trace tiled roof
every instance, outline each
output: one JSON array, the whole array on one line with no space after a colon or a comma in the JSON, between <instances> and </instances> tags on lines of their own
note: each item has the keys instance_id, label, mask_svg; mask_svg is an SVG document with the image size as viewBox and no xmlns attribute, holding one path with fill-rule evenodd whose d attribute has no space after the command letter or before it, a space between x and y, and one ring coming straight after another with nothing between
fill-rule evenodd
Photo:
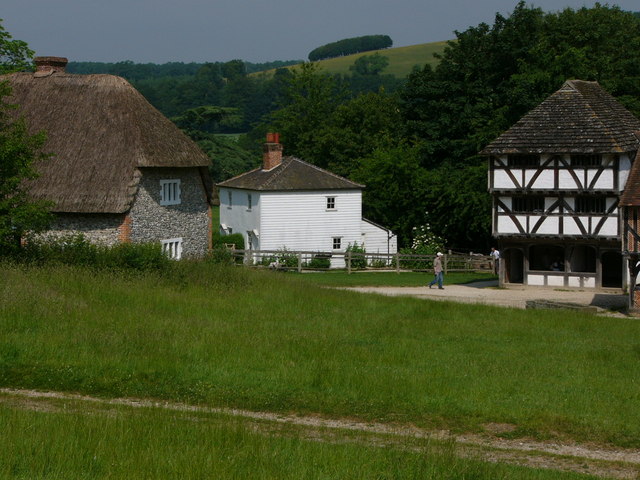
<instances>
[{"instance_id":1,"label":"tiled roof","mask_svg":"<svg viewBox=\"0 0 640 480\"><path fill-rule=\"evenodd\" d=\"M619 202L619 206L640 206L640 152L639 150L634 161L622 195L621 196ZM640 139L640 132L637 133Z\"/></svg>"},{"instance_id":2,"label":"tiled roof","mask_svg":"<svg viewBox=\"0 0 640 480\"><path fill-rule=\"evenodd\" d=\"M484 155L519 153L523 154L546 153L619 153L637 151L639 142L634 133L640 129L640 120L628 111L596 82L570 80L538 106L528 113L508 130L487 146L480 153Z\"/></svg>"},{"instance_id":3,"label":"tiled roof","mask_svg":"<svg viewBox=\"0 0 640 480\"><path fill-rule=\"evenodd\" d=\"M216 186L223 187L263 191L292 191L362 189L365 185L358 184L294 157L284 157L281 164L276 167L266 171L261 168L255 169L220 183Z\"/></svg>"}]
</instances>

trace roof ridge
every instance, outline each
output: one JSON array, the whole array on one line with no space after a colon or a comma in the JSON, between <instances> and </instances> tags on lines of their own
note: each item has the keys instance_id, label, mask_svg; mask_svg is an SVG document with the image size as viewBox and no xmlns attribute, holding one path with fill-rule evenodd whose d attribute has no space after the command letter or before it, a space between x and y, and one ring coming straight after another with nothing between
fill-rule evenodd
<instances>
[{"instance_id":1,"label":"roof ridge","mask_svg":"<svg viewBox=\"0 0 640 480\"><path fill-rule=\"evenodd\" d=\"M273 168L274 171L272 176L265 181L263 185L268 186L276 179L288 168L291 163L291 160L295 158L291 156L287 156L283 158L280 164Z\"/></svg>"},{"instance_id":2,"label":"roof ridge","mask_svg":"<svg viewBox=\"0 0 640 480\"><path fill-rule=\"evenodd\" d=\"M351 180L336 174L330 171L317 166L296 157L289 157L311 167L323 173L326 173L336 178L341 180L345 180L357 186L364 188L365 186L361 184L356 183Z\"/></svg>"}]
</instances>

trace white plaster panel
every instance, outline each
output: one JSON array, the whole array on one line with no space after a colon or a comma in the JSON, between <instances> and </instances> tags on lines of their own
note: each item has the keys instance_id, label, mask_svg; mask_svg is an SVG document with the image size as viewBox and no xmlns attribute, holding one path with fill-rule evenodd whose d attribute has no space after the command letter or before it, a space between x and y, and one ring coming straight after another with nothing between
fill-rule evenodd
<instances>
[{"instance_id":1,"label":"white plaster panel","mask_svg":"<svg viewBox=\"0 0 640 480\"><path fill-rule=\"evenodd\" d=\"M619 173L618 171L619 179L619 184L621 189L624 189L628 178L631 166L631 162L628 156L626 155L620 157L619 164Z\"/></svg>"},{"instance_id":2,"label":"white plaster panel","mask_svg":"<svg viewBox=\"0 0 640 480\"><path fill-rule=\"evenodd\" d=\"M564 286L564 277L562 276L549 275L547 278L547 285L552 286L561 287L559 286Z\"/></svg>"},{"instance_id":3,"label":"white plaster panel","mask_svg":"<svg viewBox=\"0 0 640 480\"><path fill-rule=\"evenodd\" d=\"M564 234L567 235L577 235L581 234L581 232L579 228L573 219L574 218L567 217L564 219L563 230Z\"/></svg>"},{"instance_id":4,"label":"white plaster panel","mask_svg":"<svg viewBox=\"0 0 640 480\"><path fill-rule=\"evenodd\" d=\"M527 275L527 284L533 286L543 286L544 284L544 275L534 275L531 274Z\"/></svg>"},{"instance_id":5,"label":"white plaster panel","mask_svg":"<svg viewBox=\"0 0 640 480\"><path fill-rule=\"evenodd\" d=\"M618 236L618 221L617 217L609 217L605 222L598 235L609 236Z\"/></svg>"},{"instance_id":6,"label":"white plaster panel","mask_svg":"<svg viewBox=\"0 0 640 480\"><path fill-rule=\"evenodd\" d=\"M559 189L574 189L578 188L578 186L573 178L570 173L566 170L559 170ZM579 175L578 178L582 178Z\"/></svg>"},{"instance_id":7,"label":"white plaster panel","mask_svg":"<svg viewBox=\"0 0 640 480\"><path fill-rule=\"evenodd\" d=\"M568 286L571 287L581 287L581 277L571 276L569 276L568 279Z\"/></svg>"},{"instance_id":8,"label":"white plaster panel","mask_svg":"<svg viewBox=\"0 0 640 480\"><path fill-rule=\"evenodd\" d=\"M584 284L583 286L587 288L595 288L595 278L593 277L585 277L584 280Z\"/></svg>"},{"instance_id":9,"label":"white plaster panel","mask_svg":"<svg viewBox=\"0 0 640 480\"><path fill-rule=\"evenodd\" d=\"M510 217L502 215L503 216L498 216L497 227L497 233L504 234L509 234L518 233L519 231L517 227Z\"/></svg>"},{"instance_id":10,"label":"white plaster panel","mask_svg":"<svg viewBox=\"0 0 640 480\"><path fill-rule=\"evenodd\" d=\"M494 180L494 189L511 189L518 188L511 179L504 169L498 170L493 170ZM520 178L520 177L516 175L516 178Z\"/></svg>"},{"instance_id":11,"label":"white plaster panel","mask_svg":"<svg viewBox=\"0 0 640 480\"><path fill-rule=\"evenodd\" d=\"M614 170L604 170L596 182L594 186L594 190L609 190L613 189L614 183ZM588 170L588 180L590 185L591 182L596 175L597 171L595 170Z\"/></svg>"},{"instance_id":12,"label":"white plaster panel","mask_svg":"<svg viewBox=\"0 0 640 480\"><path fill-rule=\"evenodd\" d=\"M555 176L553 170L547 169L542 172L535 181L531 188L536 189L542 189L547 190L555 188ZM527 180L528 182L533 175L528 171L527 172ZM535 171L532 172L535 173Z\"/></svg>"},{"instance_id":13,"label":"white plaster panel","mask_svg":"<svg viewBox=\"0 0 640 480\"><path fill-rule=\"evenodd\" d=\"M542 223L536 233L543 234L559 234L559 217L555 217L549 216ZM532 216L532 225L535 223ZM537 222L537 217L536 220Z\"/></svg>"}]
</instances>

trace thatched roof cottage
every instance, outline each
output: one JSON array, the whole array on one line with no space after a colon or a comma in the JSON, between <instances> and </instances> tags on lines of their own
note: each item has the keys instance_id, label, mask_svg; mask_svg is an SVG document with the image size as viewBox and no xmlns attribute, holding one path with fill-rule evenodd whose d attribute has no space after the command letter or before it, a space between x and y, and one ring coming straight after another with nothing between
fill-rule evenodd
<instances>
[{"instance_id":1,"label":"thatched roof cottage","mask_svg":"<svg viewBox=\"0 0 640 480\"><path fill-rule=\"evenodd\" d=\"M124 79L113 75L73 75L65 72L66 57L36 57L37 72L3 75L0 80L9 81L12 88L10 102L19 105L18 114L24 115L32 133L43 130L48 134L44 151L52 154L51 158L36 165L41 176L30 184L30 192L34 198L51 201L56 218L50 232L54 234L82 233L92 241L107 244L122 242L161 242L172 257L201 256L210 249L212 183L208 173L209 158L182 132L156 109Z\"/></svg>"}]
</instances>

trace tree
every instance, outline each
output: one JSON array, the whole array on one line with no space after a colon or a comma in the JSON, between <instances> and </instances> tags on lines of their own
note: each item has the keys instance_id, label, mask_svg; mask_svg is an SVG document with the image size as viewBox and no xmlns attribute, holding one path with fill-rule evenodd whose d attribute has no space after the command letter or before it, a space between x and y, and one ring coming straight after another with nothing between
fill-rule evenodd
<instances>
[{"instance_id":1,"label":"tree","mask_svg":"<svg viewBox=\"0 0 640 480\"><path fill-rule=\"evenodd\" d=\"M28 48L28 46L24 41L11 39L13 38L4 28L1 23L4 20L0 19L0 74L4 74L29 68L32 66L31 60L34 54L34 52Z\"/></svg>"},{"instance_id":2,"label":"tree","mask_svg":"<svg viewBox=\"0 0 640 480\"><path fill-rule=\"evenodd\" d=\"M283 145L288 153L324 168L327 167L329 159L323 155L321 145L327 141L322 137L327 121L333 114L335 110L345 97L345 92L340 90L333 77L319 72L317 64L311 63L305 63L293 70L282 98L281 108L272 114L270 123L274 130L280 133Z\"/></svg>"},{"instance_id":3,"label":"tree","mask_svg":"<svg viewBox=\"0 0 640 480\"><path fill-rule=\"evenodd\" d=\"M33 163L46 157L41 151L45 138L44 133L33 135L28 134L26 123L23 119L14 120L10 113L11 105L7 104L5 99L10 93L8 82L1 82L0 87L0 250L6 253L13 251L20 246L20 239L30 232L37 232L45 229L51 218L47 208L49 206L46 202L30 200L25 182L37 176Z\"/></svg>"},{"instance_id":4,"label":"tree","mask_svg":"<svg viewBox=\"0 0 640 480\"><path fill-rule=\"evenodd\" d=\"M26 180L34 179L37 175L33 163L46 157L41 151L45 138L44 132L30 136L24 119L16 119L13 110L17 107L6 102L12 91L7 81L0 81L0 249L4 254L19 247L21 238L28 232L40 231L46 227L50 219L50 215L47 209L48 204L31 200L27 192ZM15 71L30 66L29 60L33 53L23 41L14 40L0 24L0 71L4 73Z\"/></svg>"},{"instance_id":5,"label":"tree","mask_svg":"<svg viewBox=\"0 0 640 480\"><path fill-rule=\"evenodd\" d=\"M349 69L355 73L361 75L377 75L385 69L389 65L389 60L387 57L383 56L376 52L374 55L364 55L358 58Z\"/></svg>"}]
</instances>

